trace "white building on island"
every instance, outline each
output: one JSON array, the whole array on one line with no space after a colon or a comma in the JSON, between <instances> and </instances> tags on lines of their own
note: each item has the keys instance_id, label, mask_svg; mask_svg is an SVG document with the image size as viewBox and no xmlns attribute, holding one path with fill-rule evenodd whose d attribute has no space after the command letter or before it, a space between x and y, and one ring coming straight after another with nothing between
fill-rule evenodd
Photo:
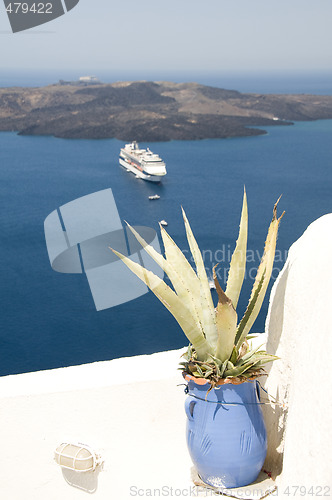
<instances>
[{"instance_id":1,"label":"white building on island","mask_svg":"<svg viewBox=\"0 0 332 500\"><path fill-rule=\"evenodd\" d=\"M100 83L100 80L95 76L82 76L80 77L79 78L79 82L82 83L91 83L95 84Z\"/></svg>"}]
</instances>

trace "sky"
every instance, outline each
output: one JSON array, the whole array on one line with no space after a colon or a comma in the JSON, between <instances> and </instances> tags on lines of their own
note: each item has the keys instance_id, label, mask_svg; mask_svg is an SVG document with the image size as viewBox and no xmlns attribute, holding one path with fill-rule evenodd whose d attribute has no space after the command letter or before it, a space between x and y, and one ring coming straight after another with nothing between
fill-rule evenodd
<instances>
[{"instance_id":1,"label":"sky","mask_svg":"<svg viewBox=\"0 0 332 500\"><path fill-rule=\"evenodd\" d=\"M112 72L125 75L130 70L142 74L188 72L202 73L243 72L276 72L280 71L305 72L332 71L332 0L205 0L170 0L166 1L150 0L80 0L77 6L65 15L39 27L15 34L11 32L3 1L0 0L0 71L51 70L79 75Z\"/></svg>"}]
</instances>

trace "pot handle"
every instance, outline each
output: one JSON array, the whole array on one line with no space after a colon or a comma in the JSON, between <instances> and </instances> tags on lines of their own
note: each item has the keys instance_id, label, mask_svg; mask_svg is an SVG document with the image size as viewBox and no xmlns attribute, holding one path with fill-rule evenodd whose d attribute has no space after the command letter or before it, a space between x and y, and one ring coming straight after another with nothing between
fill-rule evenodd
<instances>
[{"instance_id":1,"label":"pot handle","mask_svg":"<svg viewBox=\"0 0 332 500\"><path fill-rule=\"evenodd\" d=\"M194 408L197 402L195 399L189 396L186 400L185 403L185 410L187 417L189 421L193 421L194 420L193 416Z\"/></svg>"},{"instance_id":2,"label":"pot handle","mask_svg":"<svg viewBox=\"0 0 332 500\"><path fill-rule=\"evenodd\" d=\"M256 379L256 392L258 401L260 402L260 398L261 394L260 389L260 385Z\"/></svg>"}]
</instances>

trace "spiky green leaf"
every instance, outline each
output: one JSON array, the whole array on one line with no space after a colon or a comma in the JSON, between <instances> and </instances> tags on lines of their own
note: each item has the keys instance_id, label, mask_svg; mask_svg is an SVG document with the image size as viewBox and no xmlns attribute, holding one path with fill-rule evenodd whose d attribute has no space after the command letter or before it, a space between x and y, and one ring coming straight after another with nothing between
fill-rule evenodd
<instances>
[{"instance_id":1,"label":"spiky green leaf","mask_svg":"<svg viewBox=\"0 0 332 500\"><path fill-rule=\"evenodd\" d=\"M223 291L218 281L214 267L213 271L213 275L216 288L218 295L218 302L216 310L216 321L218 332L218 338L215 355L223 362L231 357L234 346L236 332L237 318L237 314L230 299L226 295Z\"/></svg>"},{"instance_id":2,"label":"spiky green leaf","mask_svg":"<svg viewBox=\"0 0 332 500\"><path fill-rule=\"evenodd\" d=\"M220 376L220 378L224 378L225 376L225 372L227 368L228 360L225 360L222 364L220 368L220 372L219 370L220 375L217 376Z\"/></svg>"},{"instance_id":3,"label":"spiky green leaf","mask_svg":"<svg viewBox=\"0 0 332 500\"><path fill-rule=\"evenodd\" d=\"M256 353L261 352L260 349L261 348L263 344L261 344L261 345L254 349L249 349L241 358L241 362L245 362L250 360L252 356L254 356Z\"/></svg>"},{"instance_id":4,"label":"spiky green leaf","mask_svg":"<svg viewBox=\"0 0 332 500\"><path fill-rule=\"evenodd\" d=\"M242 344L244 339L250 331L253 324L256 319L261 308L272 272L279 224L285 212L277 219L277 207L280 197L274 206L272 220L269 227L264 249L264 253L260 263L252 290L248 306L254 304L250 314L247 314L248 308L239 326L240 330L240 335L238 330L236 341L237 348Z\"/></svg>"},{"instance_id":5,"label":"spiky green leaf","mask_svg":"<svg viewBox=\"0 0 332 500\"><path fill-rule=\"evenodd\" d=\"M242 374L253 366L254 364L253 362L249 362L239 366L235 366L233 369L227 370L225 371L223 376L226 377L236 377Z\"/></svg>"},{"instance_id":6,"label":"spiky green leaf","mask_svg":"<svg viewBox=\"0 0 332 500\"><path fill-rule=\"evenodd\" d=\"M204 334L212 346L216 334L216 328L214 314L214 310L210 306L201 290L201 283L196 273L182 252L164 228L161 225L161 234L165 250L166 259L173 269L176 269L179 279L188 293L188 298L191 302L191 307L201 327ZM173 282L173 278L169 276L172 282Z\"/></svg>"},{"instance_id":7,"label":"spiky green leaf","mask_svg":"<svg viewBox=\"0 0 332 500\"><path fill-rule=\"evenodd\" d=\"M205 360L211 351L211 347L200 330L190 312L186 306L171 288L166 283L153 273L147 270L139 264L134 262L120 253L112 249L111 249L127 266L134 274L144 282L175 318L181 327L188 339L194 346L199 359Z\"/></svg>"},{"instance_id":8,"label":"spiky green leaf","mask_svg":"<svg viewBox=\"0 0 332 500\"><path fill-rule=\"evenodd\" d=\"M239 233L235 249L232 256L227 282L226 290L225 293L231 300L235 309L236 309L244 278L245 274L246 262L247 240L248 228L248 215L246 191L244 190L243 201L240 224Z\"/></svg>"},{"instance_id":9,"label":"spiky green leaf","mask_svg":"<svg viewBox=\"0 0 332 500\"><path fill-rule=\"evenodd\" d=\"M235 345L233 348L232 354L230 358L230 361L234 364L235 364L238 358L239 353Z\"/></svg>"},{"instance_id":10,"label":"spiky green leaf","mask_svg":"<svg viewBox=\"0 0 332 500\"><path fill-rule=\"evenodd\" d=\"M197 275L199 279L201 288L201 297L205 305L203 309L204 316L204 324L209 325L206 334L208 340L212 346L216 345L218 338L218 334L215 322L214 307L209 284L202 256L186 215L184 209L182 208L183 219L185 226L188 243L195 263Z\"/></svg>"},{"instance_id":11,"label":"spiky green leaf","mask_svg":"<svg viewBox=\"0 0 332 500\"><path fill-rule=\"evenodd\" d=\"M168 275L178 296L190 311L201 331L203 335L204 333L202 322L202 312L201 314L202 304L198 295L199 287L199 282L193 270L188 262L186 261L192 272L184 276L183 270L184 264L183 259L186 260L182 253L178 248L174 242L173 243L172 248L176 247L178 251L175 256L172 252L173 259L169 258L170 250L168 251L166 259L142 238L140 234L132 227L127 223L130 230L144 249L163 270ZM180 253L183 258L180 257Z\"/></svg>"},{"instance_id":12,"label":"spiky green leaf","mask_svg":"<svg viewBox=\"0 0 332 500\"><path fill-rule=\"evenodd\" d=\"M262 276L259 284L255 291L254 295L251 297L249 303L245 312L238 326L236 334L235 341L236 347L240 350L241 347L246 338L247 334L247 325L250 324L250 319L252 315L258 300L263 284L265 277L265 272Z\"/></svg>"}]
</instances>

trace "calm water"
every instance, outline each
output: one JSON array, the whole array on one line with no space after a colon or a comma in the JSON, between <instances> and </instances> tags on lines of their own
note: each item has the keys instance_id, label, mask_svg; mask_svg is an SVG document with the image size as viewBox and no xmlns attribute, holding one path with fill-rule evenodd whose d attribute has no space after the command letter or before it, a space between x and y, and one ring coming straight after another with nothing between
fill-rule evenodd
<instances>
[{"instance_id":1,"label":"calm water","mask_svg":"<svg viewBox=\"0 0 332 500\"><path fill-rule=\"evenodd\" d=\"M85 275L56 274L50 267L43 232L43 223L48 214L61 205L81 196L111 187L121 217L134 225L145 225L157 228L157 220L167 219L169 232L182 249L186 249L185 235L181 220L180 205L184 206L205 257L206 267L210 268L220 260L221 276L236 239L240 213L243 185L247 188L249 208L249 251L261 254L274 203L281 193L280 211L287 210L280 229L276 270L281 268L289 247L313 220L332 210L331 190L332 186L332 120L298 124L290 127L270 127L267 135L255 138L183 142L155 143L152 148L167 161L168 174L162 185L156 186L137 179L118 166L118 152L123 143L116 140L65 140L48 137L21 137L13 133L0 133L0 159L1 289L0 374L7 374L45 369L177 348L186 344L186 339L171 316L151 293L125 304L100 312L95 310ZM249 294L251 283L249 275L238 307L243 311ZM255 327L255 331L263 331L267 306L266 302ZM161 199L152 203L147 196L160 193ZM257 260L249 263L249 274L259 264Z\"/></svg>"}]
</instances>

